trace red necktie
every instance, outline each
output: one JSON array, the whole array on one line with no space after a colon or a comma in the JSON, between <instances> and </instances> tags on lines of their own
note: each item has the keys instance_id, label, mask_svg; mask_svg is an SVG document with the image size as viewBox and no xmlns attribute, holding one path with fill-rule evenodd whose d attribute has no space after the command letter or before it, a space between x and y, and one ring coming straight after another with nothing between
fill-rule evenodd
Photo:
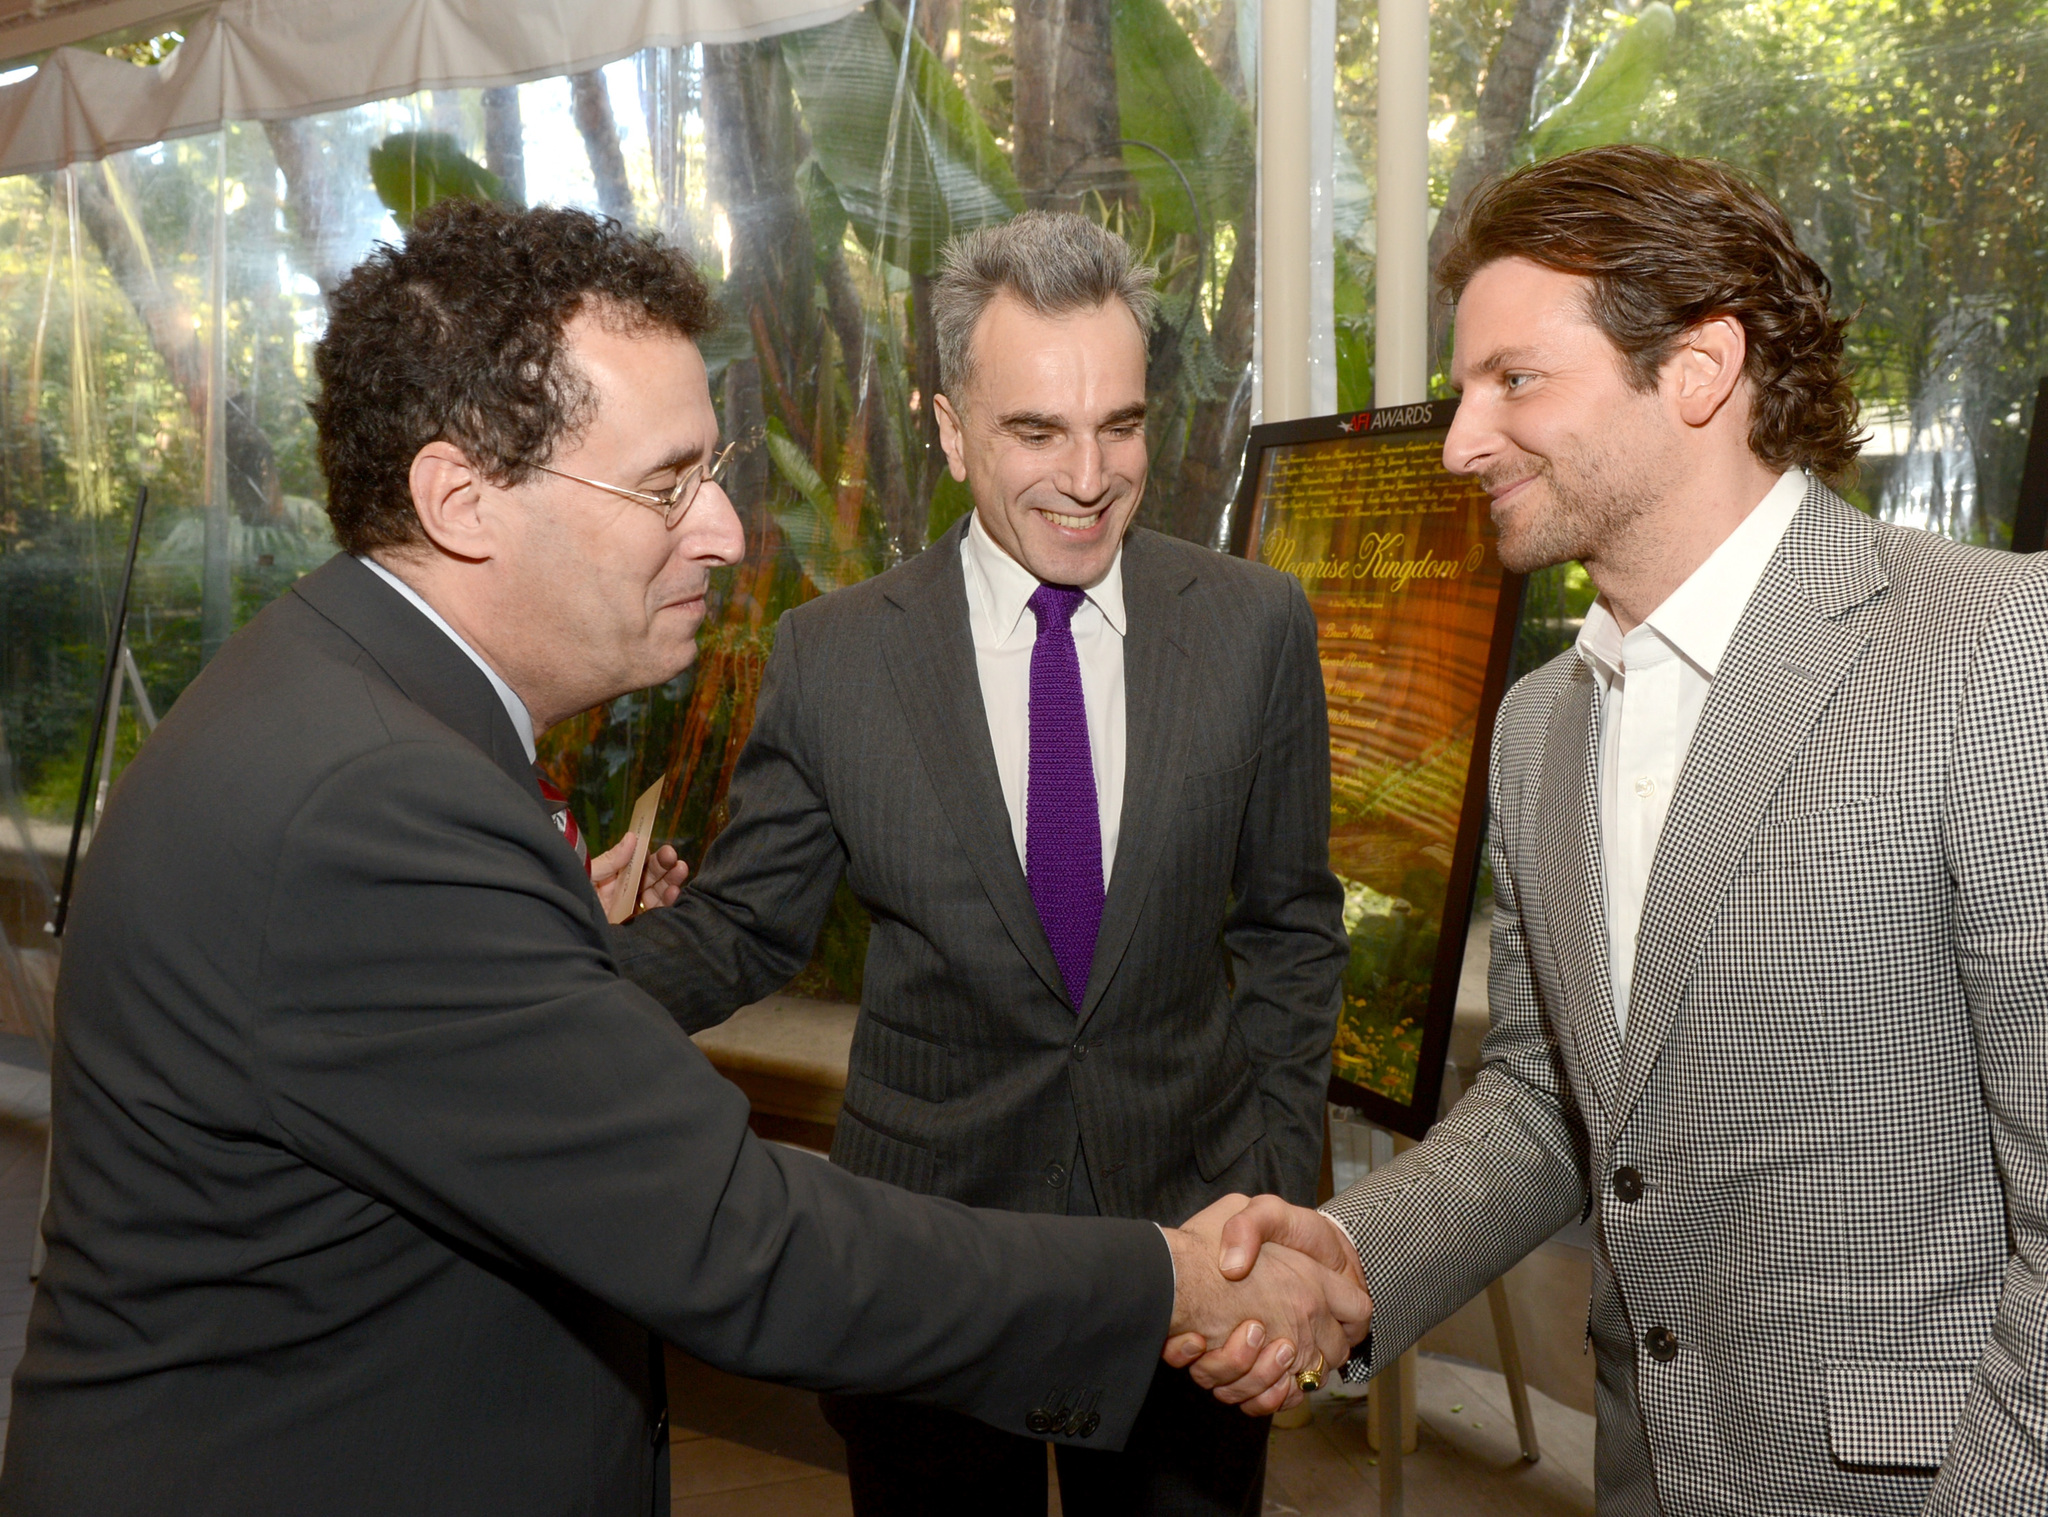
<instances>
[{"instance_id":1,"label":"red necktie","mask_svg":"<svg viewBox=\"0 0 2048 1517\"><path fill-rule=\"evenodd\" d=\"M566 843L573 849L588 874L589 858L587 847L565 795L536 763L534 769L542 797Z\"/></svg>"}]
</instances>

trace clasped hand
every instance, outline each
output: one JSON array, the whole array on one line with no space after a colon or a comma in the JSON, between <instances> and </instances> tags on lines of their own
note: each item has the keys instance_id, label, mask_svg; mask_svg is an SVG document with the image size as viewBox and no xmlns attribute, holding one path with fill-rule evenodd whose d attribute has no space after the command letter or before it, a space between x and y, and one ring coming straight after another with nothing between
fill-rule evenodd
<instances>
[{"instance_id":1,"label":"clasped hand","mask_svg":"<svg viewBox=\"0 0 2048 1517\"><path fill-rule=\"evenodd\" d=\"M1322 1213L1288 1204L1276 1196L1226 1196L1166 1234L1176 1268L1176 1300L1163 1359L1177 1367L1187 1367L1197 1383L1252 1416L1268 1415L1303 1399L1294 1375L1318 1362L1333 1376L1368 1330L1372 1310L1356 1251L1334 1222Z\"/></svg>"},{"instance_id":2,"label":"clasped hand","mask_svg":"<svg viewBox=\"0 0 2048 1517\"><path fill-rule=\"evenodd\" d=\"M1166 1233L1178 1278L1174 1311L1163 1358L1222 1400L1258 1417L1302 1400L1295 1372L1318 1361L1333 1375L1369 1327L1371 1306L1355 1250L1329 1217L1269 1195L1251 1199L1233 1193ZM649 856L635 910L673 906L689 874L672 847L666 845ZM590 862L590 877L607 909L620 889L636 843L631 834Z\"/></svg>"}]
</instances>

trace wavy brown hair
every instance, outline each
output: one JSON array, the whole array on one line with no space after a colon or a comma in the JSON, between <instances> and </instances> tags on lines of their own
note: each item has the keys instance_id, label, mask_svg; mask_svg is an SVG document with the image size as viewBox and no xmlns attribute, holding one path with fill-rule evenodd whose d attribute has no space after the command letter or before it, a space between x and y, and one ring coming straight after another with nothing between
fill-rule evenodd
<instances>
[{"instance_id":1,"label":"wavy brown hair","mask_svg":"<svg viewBox=\"0 0 2048 1517\"><path fill-rule=\"evenodd\" d=\"M1644 392L1655 390L1660 371L1686 332L1717 316L1733 317L1747 334L1744 374L1752 389L1749 446L1759 461L1779 471L1795 465L1829 481L1850 477L1859 448L1858 407L1843 362L1845 319L1831 314L1831 283L1816 261L1800 250L1786 217L1765 193L1726 165L1634 144L1587 149L1523 168L1489 185L1472 202L1436 274L1445 297L1455 302L1481 267L1513 256L1588 279L1588 314L1622 354L1631 383Z\"/></svg>"},{"instance_id":2,"label":"wavy brown hair","mask_svg":"<svg viewBox=\"0 0 2048 1517\"><path fill-rule=\"evenodd\" d=\"M409 488L409 467L422 446L437 440L455 444L494 484L518 485L593 417L596 394L571 361L563 340L566 324L588 308L628 328L651 327L694 339L712 328L717 316L705 282L685 256L656 240L582 211L449 200L422 212L401 246L381 245L344 280L331 299L328 325L314 355L321 393L312 404L333 529L343 549L358 553L422 540Z\"/></svg>"}]
</instances>

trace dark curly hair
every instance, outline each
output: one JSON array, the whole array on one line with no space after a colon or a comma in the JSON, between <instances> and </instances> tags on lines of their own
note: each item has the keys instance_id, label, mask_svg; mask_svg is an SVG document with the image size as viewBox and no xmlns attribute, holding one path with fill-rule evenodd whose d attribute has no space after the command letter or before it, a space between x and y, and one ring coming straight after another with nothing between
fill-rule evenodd
<instances>
[{"instance_id":1,"label":"dark curly hair","mask_svg":"<svg viewBox=\"0 0 2048 1517\"><path fill-rule=\"evenodd\" d=\"M347 277L331 298L328 324L314 356L321 391L312 405L333 528L343 549L358 553L422 540L408 485L411 462L423 445L440 439L456 445L494 484L517 485L590 419L596 396L568 358L562 339L567 322L593 305L627 325L664 329L694 339L714 327L717 315L705 282L685 256L655 240L579 210L554 208L523 210L495 203L449 199L421 213L401 246L381 245Z\"/></svg>"},{"instance_id":2,"label":"dark curly hair","mask_svg":"<svg viewBox=\"0 0 2048 1517\"><path fill-rule=\"evenodd\" d=\"M1786 217L1762 191L1725 165L1636 145L1591 148L1526 167L1491 184L1475 197L1436 273L1446 299L1456 301L1481 267L1513 256L1590 280L1588 313L1624 357L1631 382L1644 392L1655 390L1660 370L1686 332L1717 315L1738 319L1748 339L1744 372L1754 394L1748 442L1757 459L1773 469L1798 466L1831 482L1850 476L1859 450L1858 407L1842 362L1846 320L1830 313L1831 282L1816 262L1798 248Z\"/></svg>"}]
</instances>

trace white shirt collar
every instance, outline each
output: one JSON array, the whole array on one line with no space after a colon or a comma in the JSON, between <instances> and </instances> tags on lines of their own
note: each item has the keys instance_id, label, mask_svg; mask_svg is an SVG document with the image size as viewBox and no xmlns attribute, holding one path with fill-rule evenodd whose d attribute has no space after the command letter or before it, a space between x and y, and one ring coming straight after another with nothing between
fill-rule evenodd
<instances>
[{"instance_id":1,"label":"white shirt collar","mask_svg":"<svg viewBox=\"0 0 2048 1517\"><path fill-rule=\"evenodd\" d=\"M1768 493L1699 567L1646 618L1643 625L1712 680L1743 612L1804 499L1809 478L1797 467L1785 471ZM1602 598L1589 609L1575 646L1580 656L1596 672L1610 679L1623 668L1624 635Z\"/></svg>"},{"instance_id":2,"label":"white shirt collar","mask_svg":"<svg viewBox=\"0 0 2048 1517\"><path fill-rule=\"evenodd\" d=\"M538 757L532 719L522 700L468 642L462 638L436 610L409 585L383 565L367 555L356 555L357 559L405 598L455 643L483 673L502 702L530 763Z\"/></svg>"},{"instance_id":3,"label":"white shirt collar","mask_svg":"<svg viewBox=\"0 0 2048 1517\"><path fill-rule=\"evenodd\" d=\"M971 595L978 595L999 643L1008 643L1022 625L1030 599L1041 582L1007 553L987 532L975 510L962 543L962 562ZM1120 637L1126 634L1126 611L1121 579L1121 545L1101 583L1082 592Z\"/></svg>"}]
</instances>

